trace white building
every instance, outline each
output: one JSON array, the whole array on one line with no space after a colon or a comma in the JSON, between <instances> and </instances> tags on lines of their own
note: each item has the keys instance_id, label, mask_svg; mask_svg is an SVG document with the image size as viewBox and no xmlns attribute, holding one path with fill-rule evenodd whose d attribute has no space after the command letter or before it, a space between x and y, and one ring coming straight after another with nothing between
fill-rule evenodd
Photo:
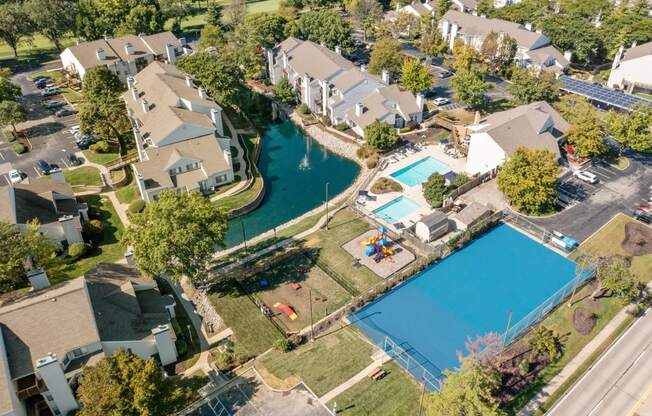
<instances>
[{"instance_id":1,"label":"white building","mask_svg":"<svg viewBox=\"0 0 652 416\"><path fill-rule=\"evenodd\" d=\"M205 194L214 191L216 187L232 182L234 177L230 147L230 138L224 136L224 132L221 107L209 97L204 89L195 85L192 79L173 66L158 62L154 62L135 76L128 78L127 83L129 89L123 96L132 124L140 162L132 165L141 196L145 202L151 201L163 190L197 191Z\"/></svg>"},{"instance_id":2,"label":"white building","mask_svg":"<svg viewBox=\"0 0 652 416\"><path fill-rule=\"evenodd\" d=\"M549 38L539 31L533 31L531 24L523 25L505 20L488 18L454 10L450 10L440 19L439 28L445 40L449 41L449 49L454 50L456 39L467 45L473 46L479 52L485 39L492 31L500 35L508 35L517 41L517 49L514 60L516 64L526 68L533 67L539 70L552 71L559 74L565 72L570 63L571 53L563 54L553 47Z\"/></svg>"},{"instance_id":3,"label":"white building","mask_svg":"<svg viewBox=\"0 0 652 416\"><path fill-rule=\"evenodd\" d=\"M128 35L117 38L107 38L89 42L83 42L65 49L60 56L63 68L70 75L82 80L89 69L100 65L104 65L117 74L121 81L126 82L127 77L135 75L155 60L163 60L174 65L178 55L191 51L184 38L178 39L169 31L151 35Z\"/></svg>"},{"instance_id":4,"label":"white building","mask_svg":"<svg viewBox=\"0 0 652 416\"><path fill-rule=\"evenodd\" d=\"M364 137L364 128L376 120L388 123L391 127L402 128L412 121L418 123L422 121L423 111L423 96L401 90L397 85L390 85L390 74L386 71L379 77L369 74L364 66L358 68L342 56L339 47L334 51L310 41L304 41L294 38L288 38L272 50L266 50L270 80L274 85L283 78L287 78L296 91L299 102L306 104L312 112L328 116L333 126L344 122L361 137Z\"/></svg>"},{"instance_id":5,"label":"white building","mask_svg":"<svg viewBox=\"0 0 652 416\"><path fill-rule=\"evenodd\" d=\"M471 175L484 173L492 170L504 163L519 147L547 150L553 154L556 160L560 158L559 142L567 132L570 126L548 103L542 101L520 106L509 110L491 114L477 124L467 126L467 130L469 145L466 170Z\"/></svg>"},{"instance_id":6,"label":"white building","mask_svg":"<svg viewBox=\"0 0 652 416\"><path fill-rule=\"evenodd\" d=\"M177 361L176 338L170 320L175 317L174 310L175 303L173 297L161 295L154 279L143 277L133 268L116 264L100 264L83 276L49 288L46 276L32 276L31 280L46 288L28 293L23 297L0 307L0 416L22 416L33 415L47 409L54 415L65 415L79 407L73 393L83 366L90 365L119 348L128 349L145 360L157 356L164 366Z\"/></svg>"},{"instance_id":7,"label":"white building","mask_svg":"<svg viewBox=\"0 0 652 416\"><path fill-rule=\"evenodd\" d=\"M638 90L642 90L649 93L652 92L652 41L638 46L634 45L626 51L621 45L614 59L607 85L612 88L617 88L632 93Z\"/></svg>"}]
</instances>

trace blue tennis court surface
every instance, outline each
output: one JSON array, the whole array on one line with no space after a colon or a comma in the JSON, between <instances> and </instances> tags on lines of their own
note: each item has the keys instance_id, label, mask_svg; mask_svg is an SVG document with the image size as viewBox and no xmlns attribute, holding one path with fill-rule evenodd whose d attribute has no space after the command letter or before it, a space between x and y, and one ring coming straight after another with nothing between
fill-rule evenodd
<instances>
[{"instance_id":1,"label":"blue tennis court surface","mask_svg":"<svg viewBox=\"0 0 652 416\"><path fill-rule=\"evenodd\" d=\"M403 196L397 198L392 200L373 211L375 215L391 224L397 223L403 218L409 215L419 209L419 205L415 202Z\"/></svg>"},{"instance_id":2,"label":"blue tennis court surface","mask_svg":"<svg viewBox=\"0 0 652 416\"><path fill-rule=\"evenodd\" d=\"M429 156L428 156L398 170L389 175L407 186L416 186L426 181L430 175L436 172L442 175L450 171L449 165Z\"/></svg>"},{"instance_id":3,"label":"blue tennis court surface","mask_svg":"<svg viewBox=\"0 0 652 416\"><path fill-rule=\"evenodd\" d=\"M512 324L516 323L567 283L574 279L575 273L574 263L526 236L506 225L499 225L456 253L423 271L420 275L351 316L351 321L380 347L384 349L385 337L389 336L393 341L407 349L413 348L419 354L417 358L435 377L440 370L458 367L457 351L465 353L465 340L492 332L503 333L506 328L509 311L513 312Z\"/></svg>"}]
</instances>

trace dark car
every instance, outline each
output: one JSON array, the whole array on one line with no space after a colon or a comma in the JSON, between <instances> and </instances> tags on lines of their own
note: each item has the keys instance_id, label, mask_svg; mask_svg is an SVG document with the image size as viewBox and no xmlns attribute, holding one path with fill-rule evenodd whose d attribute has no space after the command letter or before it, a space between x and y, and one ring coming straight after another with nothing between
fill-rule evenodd
<instances>
[{"instance_id":1,"label":"dark car","mask_svg":"<svg viewBox=\"0 0 652 416\"><path fill-rule=\"evenodd\" d=\"M646 224L652 224L652 214L646 212L642 210L635 210L633 214L636 219Z\"/></svg>"},{"instance_id":2,"label":"dark car","mask_svg":"<svg viewBox=\"0 0 652 416\"><path fill-rule=\"evenodd\" d=\"M35 82L35 86L40 89L41 89L45 88L48 83L48 80L42 78L36 81Z\"/></svg>"},{"instance_id":3,"label":"dark car","mask_svg":"<svg viewBox=\"0 0 652 416\"><path fill-rule=\"evenodd\" d=\"M443 79L447 78L453 75L453 71L449 70L445 70L447 71L440 72L438 75L438 78Z\"/></svg>"},{"instance_id":4,"label":"dark car","mask_svg":"<svg viewBox=\"0 0 652 416\"><path fill-rule=\"evenodd\" d=\"M431 98L435 96L436 94L436 90L435 88L431 88L423 91L422 92L423 97L426 98Z\"/></svg>"},{"instance_id":5,"label":"dark car","mask_svg":"<svg viewBox=\"0 0 652 416\"><path fill-rule=\"evenodd\" d=\"M41 174L43 175L47 175L54 169L55 169L56 165L51 164L48 162L44 160L38 160L37 163L37 167Z\"/></svg>"},{"instance_id":6,"label":"dark car","mask_svg":"<svg viewBox=\"0 0 652 416\"><path fill-rule=\"evenodd\" d=\"M97 140L91 136L88 136L76 141L76 143L79 149L82 150L88 149L91 145L97 142Z\"/></svg>"},{"instance_id":7,"label":"dark car","mask_svg":"<svg viewBox=\"0 0 652 416\"><path fill-rule=\"evenodd\" d=\"M73 110L66 108L56 111L54 114L56 117L62 117L72 115L75 113Z\"/></svg>"},{"instance_id":8,"label":"dark car","mask_svg":"<svg viewBox=\"0 0 652 416\"><path fill-rule=\"evenodd\" d=\"M82 160L72 153L69 153L67 157L68 161L71 166L78 166L82 164Z\"/></svg>"}]
</instances>

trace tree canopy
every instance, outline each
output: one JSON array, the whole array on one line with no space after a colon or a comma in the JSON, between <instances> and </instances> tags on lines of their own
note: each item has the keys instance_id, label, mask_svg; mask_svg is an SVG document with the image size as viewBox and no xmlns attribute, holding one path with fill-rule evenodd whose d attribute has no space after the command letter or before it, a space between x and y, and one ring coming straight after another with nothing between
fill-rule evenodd
<instances>
[{"instance_id":1,"label":"tree canopy","mask_svg":"<svg viewBox=\"0 0 652 416\"><path fill-rule=\"evenodd\" d=\"M9 78L10 76L10 70L5 68L0 68L0 101L15 101L17 97L21 95L21 91L20 87L11 82Z\"/></svg>"},{"instance_id":2,"label":"tree canopy","mask_svg":"<svg viewBox=\"0 0 652 416\"><path fill-rule=\"evenodd\" d=\"M398 140L398 136L394 128L393 128L386 123L376 120L364 129L365 137L368 144L375 149L384 150L388 149L395 145Z\"/></svg>"},{"instance_id":3,"label":"tree canopy","mask_svg":"<svg viewBox=\"0 0 652 416\"><path fill-rule=\"evenodd\" d=\"M484 74L476 64L469 70L458 70L452 78L451 85L455 92L455 96L458 100L463 102L473 109L477 110L483 107L487 103L487 98L485 94L491 87L491 83L484 81Z\"/></svg>"},{"instance_id":4,"label":"tree canopy","mask_svg":"<svg viewBox=\"0 0 652 416\"><path fill-rule=\"evenodd\" d=\"M641 292L640 283L623 258L617 257L612 257L601 262L597 270L597 275L600 286L599 290L603 290L611 293L611 294L629 301L634 299L639 296Z\"/></svg>"},{"instance_id":5,"label":"tree canopy","mask_svg":"<svg viewBox=\"0 0 652 416\"><path fill-rule=\"evenodd\" d=\"M567 143L573 146L576 156L582 158L598 156L606 152L608 148L604 141L604 129L602 120L597 110L584 98L572 96L574 97L567 97L559 103L558 108L562 114L572 126L567 134Z\"/></svg>"},{"instance_id":6,"label":"tree canopy","mask_svg":"<svg viewBox=\"0 0 652 416\"><path fill-rule=\"evenodd\" d=\"M200 52L185 56L177 62L177 66L197 79L214 99L226 105L233 105L235 97L241 89L244 78L243 72L232 55L226 53L214 54L206 52Z\"/></svg>"},{"instance_id":7,"label":"tree canopy","mask_svg":"<svg viewBox=\"0 0 652 416\"><path fill-rule=\"evenodd\" d=\"M234 41L234 52L238 62L239 66L245 70L245 77L249 79L258 79L263 77L266 72L266 63L264 54L260 52L262 48L271 48L285 38L284 31L287 20L277 14L257 13L259 14L248 15L241 24L236 27L232 37Z\"/></svg>"},{"instance_id":8,"label":"tree canopy","mask_svg":"<svg viewBox=\"0 0 652 416\"><path fill-rule=\"evenodd\" d=\"M15 124L26 120L26 114L25 110L21 104L15 101L2 101L0 104L0 126L5 127L3 126L11 125L15 134L16 130Z\"/></svg>"},{"instance_id":9,"label":"tree canopy","mask_svg":"<svg viewBox=\"0 0 652 416\"><path fill-rule=\"evenodd\" d=\"M14 58L18 56L17 50L19 42L31 34L34 28L32 22L29 18L27 12L21 3L15 2L8 2L0 5L0 39L6 43L13 50Z\"/></svg>"},{"instance_id":10,"label":"tree canopy","mask_svg":"<svg viewBox=\"0 0 652 416\"><path fill-rule=\"evenodd\" d=\"M573 57L576 61L583 62L590 62L594 61L604 54L603 44L600 35L594 25L585 20L575 16L560 14L549 14L539 19L537 26L550 38L553 45L561 51L573 51Z\"/></svg>"},{"instance_id":11,"label":"tree canopy","mask_svg":"<svg viewBox=\"0 0 652 416\"><path fill-rule=\"evenodd\" d=\"M71 0L28 0L24 6L29 17L36 30L53 43L58 50L62 51L61 41L67 34L73 31L76 21L78 2Z\"/></svg>"},{"instance_id":12,"label":"tree canopy","mask_svg":"<svg viewBox=\"0 0 652 416\"><path fill-rule=\"evenodd\" d=\"M481 46L480 54L484 63L490 72L494 74L504 74L508 73L512 66L517 49L517 44L515 39L510 36L505 34L501 36L496 32L491 31L485 38Z\"/></svg>"},{"instance_id":13,"label":"tree canopy","mask_svg":"<svg viewBox=\"0 0 652 416\"><path fill-rule=\"evenodd\" d=\"M276 98L283 102L288 104L292 104L296 102L295 96L295 92L287 77L283 77L274 87L274 94Z\"/></svg>"},{"instance_id":14,"label":"tree canopy","mask_svg":"<svg viewBox=\"0 0 652 416\"><path fill-rule=\"evenodd\" d=\"M634 150L641 152L652 153L652 110L649 105L642 104L634 107L633 112L626 114L618 113L611 111L608 115L606 121L607 129L610 135L614 137L619 143Z\"/></svg>"},{"instance_id":15,"label":"tree canopy","mask_svg":"<svg viewBox=\"0 0 652 416\"><path fill-rule=\"evenodd\" d=\"M429 88L433 85L433 77L427 67L415 58L408 58L403 63L402 67L400 85L405 89L410 91L415 94L420 93Z\"/></svg>"},{"instance_id":16,"label":"tree canopy","mask_svg":"<svg viewBox=\"0 0 652 416\"><path fill-rule=\"evenodd\" d=\"M302 13L296 21L296 25L291 28L289 35L298 37L305 40L309 40L318 43L324 43L328 48L333 49L338 46L344 49L350 48L352 44L351 29L349 23L334 9L318 9Z\"/></svg>"},{"instance_id":17,"label":"tree canopy","mask_svg":"<svg viewBox=\"0 0 652 416\"><path fill-rule=\"evenodd\" d=\"M443 205L444 197L445 192L446 194L447 189L444 176L438 173L432 173L428 178L426 182L423 186L423 193L424 197L429 204L434 208L438 208Z\"/></svg>"},{"instance_id":18,"label":"tree canopy","mask_svg":"<svg viewBox=\"0 0 652 416\"><path fill-rule=\"evenodd\" d=\"M543 214L553 211L557 195L556 188L557 176L559 172L559 168L553 154L546 150L531 150L523 147L516 150L502 166L497 177L498 189L503 193L509 204L517 210L529 214Z\"/></svg>"},{"instance_id":19,"label":"tree canopy","mask_svg":"<svg viewBox=\"0 0 652 416\"><path fill-rule=\"evenodd\" d=\"M429 56L438 56L442 55L448 51L448 45L437 26L437 23L429 16L425 16L421 18L420 31L420 36L418 41L419 49Z\"/></svg>"},{"instance_id":20,"label":"tree canopy","mask_svg":"<svg viewBox=\"0 0 652 416\"><path fill-rule=\"evenodd\" d=\"M517 104L526 104L539 101L555 102L559 96L560 81L556 77L554 73L547 71L540 71L539 74L536 70L517 67L513 69L511 80L512 84L507 88L513 97L513 101Z\"/></svg>"},{"instance_id":21,"label":"tree canopy","mask_svg":"<svg viewBox=\"0 0 652 416\"><path fill-rule=\"evenodd\" d=\"M227 228L227 219L224 213L200 194L165 191L160 193L157 200L149 203L141 214L132 218L130 223L121 240L132 247L138 266L149 274L165 274L176 280L184 275L196 282L203 280L209 268L209 262L216 249L224 245L224 238Z\"/></svg>"},{"instance_id":22,"label":"tree canopy","mask_svg":"<svg viewBox=\"0 0 652 416\"><path fill-rule=\"evenodd\" d=\"M376 0L349 0L346 5L346 9L349 13L356 26L362 30L365 41L366 40L367 32L372 28L383 18L383 12L382 5Z\"/></svg>"},{"instance_id":23,"label":"tree canopy","mask_svg":"<svg viewBox=\"0 0 652 416\"><path fill-rule=\"evenodd\" d=\"M370 73L380 75L384 69L391 73L396 74L400 72L402 67L404 57L401 45L397 40L389 38L383 38L375 44L370 56L369 67L368 69Z\"/></svg>"}]
</instances>

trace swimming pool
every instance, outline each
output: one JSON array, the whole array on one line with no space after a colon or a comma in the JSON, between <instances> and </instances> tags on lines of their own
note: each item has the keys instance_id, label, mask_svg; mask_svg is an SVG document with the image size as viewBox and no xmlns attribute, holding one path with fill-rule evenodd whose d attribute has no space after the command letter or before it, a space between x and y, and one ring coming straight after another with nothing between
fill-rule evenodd
<instances>
[{"instance_id":1,"label":"swimming pool","mask_svg":"<svg viewBox=\"0 0 652 416\"><path fill-rule=\"evenodd\" d=\"M430 175L436 172L443 175L451 170L447 164L432 157L428 156L398 170L389 175L407 186L416 186L426 181Z\"/></svg>"},{"instance_id":2,"label":"swimming pool","mask_svg":"<svg viewBox=\"0 0 652 416\"><path fill-rule=\"evenodd\" d=\"M451 256L423 271L415 278L352 315L350 319L363 332L380 347L384 349L386 336L404 347L434 375L439 375L442 370L455 368L460 365L455 352L467 353L464 345L467 339L493 332L501 333L505 331L510 310L513 324L519 321L575 277L575 264L569 260L508 226L503 224L496 227Z\"/></svg>"},{"instance_id":3,"label":"swimming pool","mask_svg":"<svg viewBox=\"0 0 652 416\"><path fill-rule=\"evenodd\" d=\"M398 222L403 218L418 210L420 207L417 203L404 196L401 196L392 200L373 211L374 214L385 221L391 224Z\"/></svg>"}]
</instances>

